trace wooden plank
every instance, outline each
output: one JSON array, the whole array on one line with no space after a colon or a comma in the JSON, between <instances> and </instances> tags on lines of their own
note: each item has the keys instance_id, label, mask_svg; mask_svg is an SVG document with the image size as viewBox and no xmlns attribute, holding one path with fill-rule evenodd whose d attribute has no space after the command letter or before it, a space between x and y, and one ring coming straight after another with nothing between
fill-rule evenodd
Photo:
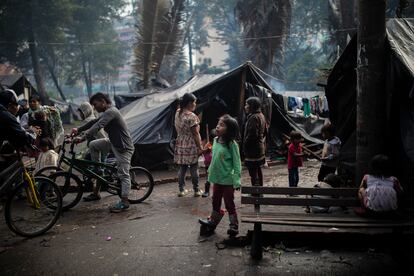
<instances>
[{"instance_id":1,"label":"wooden plank","mask_svg":"<svg viewBox=\"0 0 414 276\"><path fill-rule=\"evenodd\" d=\"M288 187L273 187L251 186L243 186L241 189L242 194L270 194L293 195L318 195L335 196L352 197L356 197L358 193L358 188L304 188L294 187L296 188Z\"/></svg>"},{"instance_id":2,"label":"wooden plank","mask_svg":"<svg viewBox=\"0 0 414 276\"><path fill-rule=\"evenodd\" d=\"M244 213L244 211L241 215L242 218L249 219L262 219L271 220L302 221L325 222L339 222L343 223L347 222L370 223L396 223L396 224L400 223L411 222L410 221L414 223L414 219L406 220L402 220L398 218L393 220L389 219L376 219L360 217L355 215L346 217L342 216L332 216L331 214L327 214L327 216L320 216L317 214L309 214L305 213L298 216L287 216L283 214L273 213ZM321 215L325 214L320 214Z\"/></svg>"},{"instance_id":3,"label":"wooden plank","mask_svg":"<svg viewBox=\"0 0 414 276\"><path fill-rule=\"evenodd\" d=\"M409 222L397 223L393 222L385 223L374 223L352 222L347 222L343 223L339 222L312 222L281 220L277 220L257 218L250 218L242 217L240 221L247 223L259 223L266 224L283 225L298 226L321 227L349 228L402 228L406 227L408 228L414 226L414 221Z\"/></svg>"},{"instance_id":4,"label":"wooden plank","mask_svg":"<svg viewBox=\"0 0 414 276\"><path fill-rule=\"evenodd\" d=\"M359 200L355 198L353 199L344 199L340 198L336 199L330 198L324 199L326 198L286 198L278 197L280 198L271 197L273 198L267 197L267 198L248 196L244 196L240 198L242 204L250 204L269 205L273 205L296 206L321 206L325 207L334 206L349 206L356 207L360 206Z\"/></svg>"}]
</instances>

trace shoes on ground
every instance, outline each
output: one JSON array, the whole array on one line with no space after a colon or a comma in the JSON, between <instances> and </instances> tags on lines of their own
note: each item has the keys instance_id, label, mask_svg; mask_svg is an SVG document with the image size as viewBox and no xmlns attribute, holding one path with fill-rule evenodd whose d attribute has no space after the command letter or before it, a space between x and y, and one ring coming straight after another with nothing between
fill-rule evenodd
<instances>
[{"instance_id":1,"label":"shoes on ground","mask_svg":"<svg viewBox=\"0 0 414 276\"><path fill-rule=\"evenodd\" d=\"M188 194L188 190L184 189L186 190L183 190L178 193L178 197L183 197L187 195Z\"/></svg>"},{"instance_id":2,"label":"shoes on ground","mask_svg":"<svg viewBox=\"0 0 414 276\"><path fill-rule=\"evenodd\" d=\"M85 197L83 197L83 200L87 202L100 200L101 199L100 195L97 195L92 193Z\"/></svg>"},{"instance_id":3,"label":"shoes on ground","mask_svg":"<svg viewBox=\"0 0 414 276\"><path fill-rule=\"evenodd\" d=\"M126 203L122 201L121 201L117 203L113 206L109 208L110 212L115 213L119 213L125 211L129 208L129 203Z\"/></svg>"},{"instance_id":4,"label":"shoes on ground","mask_svg":"<svg viewBox=\"0 0 414 276\"><path fill-rule=\"evenodd\" d=\"M200 190L198 190L194 192L194 197L198 197L202 196L202 191Z\"/></svg>"}]
</instances>

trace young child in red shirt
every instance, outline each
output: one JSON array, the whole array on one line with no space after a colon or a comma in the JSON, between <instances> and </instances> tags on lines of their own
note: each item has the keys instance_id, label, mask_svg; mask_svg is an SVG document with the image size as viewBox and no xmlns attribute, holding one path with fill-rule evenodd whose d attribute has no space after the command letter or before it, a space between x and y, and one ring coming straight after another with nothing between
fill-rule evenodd
<instances>
[{"instance_id":1,"label":"young child in red shirt","mask_svg":"<svg viewBox=\"0 0 414 276\"><path fill-rule=\"evenodd\" d=\"M302 166L303 162L302 157L304 156L302 152L302 147L300 143L302 139L301 133L297 131L292 131L290 134L290 138L291 142L288 148L288 161L289 183L289 187L297 187L299 182L299 170L298 168Z\"/></svg>"}]
</instances>

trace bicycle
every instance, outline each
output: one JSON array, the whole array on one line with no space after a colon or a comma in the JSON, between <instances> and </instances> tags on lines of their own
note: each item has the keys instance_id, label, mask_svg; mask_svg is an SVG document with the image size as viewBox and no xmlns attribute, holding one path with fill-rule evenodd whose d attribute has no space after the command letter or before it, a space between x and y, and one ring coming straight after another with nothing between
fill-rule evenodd
<instances>
[{"instance_id":1,"label":"bicycle","mask_svg":"<svg viewBox=\"0 0 414 276\"><path fill-rule=\"evenodd\" d=\"M76 158L76 152L74 151L75 143L71 142L70 151L71 157L66 156L65 146L68 142L64 141L60 150L62 153L59 158L58 162L58 166L52 166L46 167L38 172L38 174L46 174L52 172L48 177L60 186L63 196L63 211L68 210L76 205L82 197L83 193L83 182L73 171L80 173L85 181L96 179L103 189L106 185L108 193L116 194L121 197L121 188L117 174L117 170L116 163L105 163ZM152 174L145 167L130 167L131 187L129 195L129 202L132 204L140 203L149 197L153 190L154 182ZM64 171L63 167L64 163L67 167Z\"/></svg>"},{"instance_id":2,"label":"bicycle","mask_svg":"<svg viewBox=\"0 0 414 276\"><path fill-rule=\"evenodd\" d=\"M8 227L11 231L21 236L28 237L35 237L47 232L50 228L54 226L60 216L62 209L62 195L60 190L56 183L45 177L39 176L34 176L24 165L20 152L17 150L17 160L0 174L0 180L5 180L0 187L0 196L6 196L5 211L5 220Z\"/></svg>"}]
</instances>

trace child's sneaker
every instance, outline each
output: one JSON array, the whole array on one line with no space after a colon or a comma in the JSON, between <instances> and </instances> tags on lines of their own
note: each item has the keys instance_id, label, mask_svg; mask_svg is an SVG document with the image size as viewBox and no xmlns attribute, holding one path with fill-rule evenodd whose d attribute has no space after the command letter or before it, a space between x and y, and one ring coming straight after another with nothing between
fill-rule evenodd
<instances>
[{"instance_id":1,"label":"child's sneaker","mask_svg":"<svg viewBox=\"0 0 414 276\"><path fill-rule=\"evenodd\" d=\"M202 195L203 198L208 197L209 197L209 192L205 191Z\"/></svg>"},{"instance_id":2,"label":"child's sneaker","mask_svg":"<svg viewBox=\"0 0 414 276\"><path fill-rule=\"evenodd\" d=\"M188 194L188 190L184 189L186 190L181 191L178 193L178 197L183 197Z\"/></svg>"},{"instance_id":3,"label":"child's sneaker","mask_svg":"<svg viewBox=\"0 0 414 276\"><path fill-rule=\"evenodd\" d=\"M125 211L129 208L129 203L126 203L122 201L121 201L117 203L113 206L109 208L110 212L115 213L119 213Z\"/></svg>"}]
</instances>

